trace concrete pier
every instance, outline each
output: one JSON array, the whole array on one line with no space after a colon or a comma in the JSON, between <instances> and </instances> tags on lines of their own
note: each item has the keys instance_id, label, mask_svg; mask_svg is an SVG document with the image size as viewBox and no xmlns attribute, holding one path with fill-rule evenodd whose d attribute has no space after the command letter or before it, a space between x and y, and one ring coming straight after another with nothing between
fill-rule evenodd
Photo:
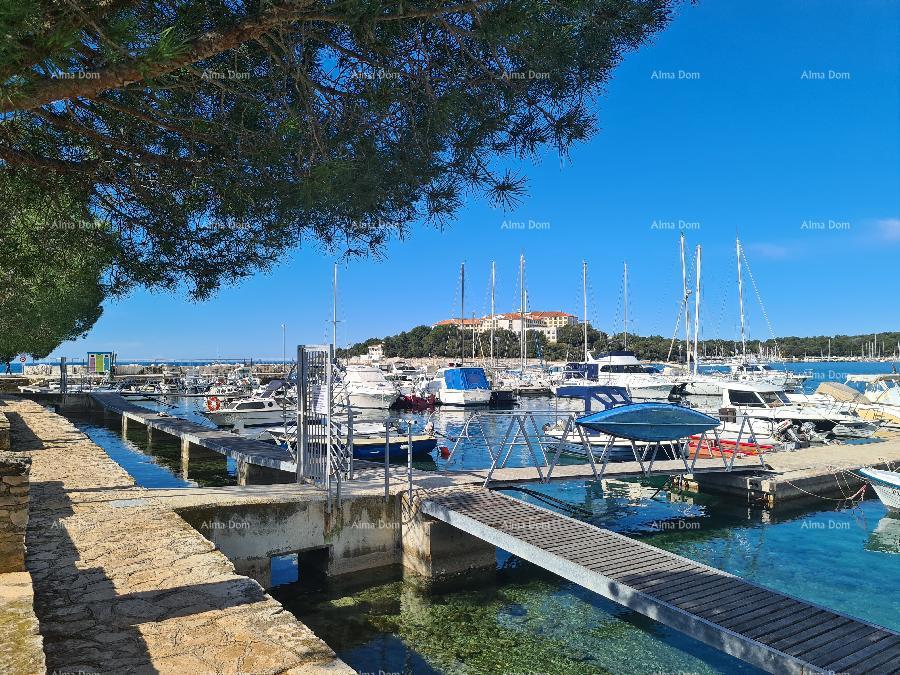
<instances>
[{"instance_id":1,"label":"concrete pier","mask_svg":"<svg viewBox=\"0 0 900 675\"><path fill-rule=\"evenodd\" d=\"M129 475L65 419L28 400L0 397L0 409L11 412L11 448L31 457L31 494L25 564L33 579L34 604L49 671L192 673L284 672L299 673L352 673L320 639L264 592L258 583L238 574L228 558L168 506L153 498L151 491L136 487Z\"/></svg>"}]
</instances>

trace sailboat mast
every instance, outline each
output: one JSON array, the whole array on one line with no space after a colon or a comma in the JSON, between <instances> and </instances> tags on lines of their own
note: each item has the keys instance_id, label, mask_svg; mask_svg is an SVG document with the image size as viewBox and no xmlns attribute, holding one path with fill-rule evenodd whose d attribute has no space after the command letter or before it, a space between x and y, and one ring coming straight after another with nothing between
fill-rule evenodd
<instances>
[{"instance_id":1,"label":"sailboat mast","mask_svg":"<svg viewBox=\"0 0 900 675\"><path fill-rule=\"evenodd\" d=\"M627 351L628 325L628 281L627 260L624 264L624 271L623 275L624 285L624 347Z\"/></svg>"},{"instance_id":2,"label":"sailboat mast","mask_svg":"<svg viewBox=\"0 0 900 675\"><path fill-rule=\"evenodd\" d=\"M739 299L740 315L740 322L742 349L742 358L746 363L746 347L745 324L743 296L742 275L742 268L741 259L742 251L739 238L736 238L736 245L737 266L738 282Z\"/></svg>"},{"instance_id":3,"label":"sailboat mast","mask_svg":"<svg viewBox=\"0 0 900 675\"><path fill-rule=\"evenodd\" d=\"M491 269L491 312L490 335L490 361L492 369L495 365L494 358L494 349L495 303L495 262L492 260Z\"/></svg>"},{"instance_id":4,"label":"sailboat mast","mask_svg":"<svg viewBox=\"0 0 900 675\"><path fill-rule=\"evenodd\" d=\"M584 359L586 363L589 359L588 341L587 320L587 308L586 285L587 264L585 260L582 262L583 282L583 328L584 350Z\"/></svg>"},{"instance_id":5,"label":"sailboat mast","mask_svg":"<svg viewBox=\"0 0 900 675\"><path fill-rule=\"evenodd\" d=\"M337 346L336 332L337 320L337 279L338 267L335 263L333 270L333 314L332 318L333 336L333 344L336 349Z\"/></svg>"},{"instance_id":6,"label":"sailboat mast","mask_svg":"<svg viewBox=\"0 0 900 675\"><path fill-rule=\"evenodd\" d=\"M695 302L694 327L694 343L693 348L694 356L693 371L695 376L699 374L699 322L701 295L701 246L697 244L696 251L696 279Z\"/></svg>"},{"instance_id":7,"label":"sailboat mast","mask_svg":"<svg viewBox=\"0 0 900 675\"><path fill-rule=\"evenodd\" d=\"M520 268L519 272L520 280L520 355L522 372L524 373L526 359L525 314L525 304L524 265L524 254L520 254Z\"/></svg>"},{"instance_id":8,"label":"sailboat mast","mask_svg":"<svg viewBox=\"0 0 900 675\"><path fill-rule=\"evenodd\" d=\"M461 265L461 272L460 276L461 282L461 292L460 296L461 300L460 319L459 336L460 334L460 365L464 364L464 315L465 279L465 267L464 262Z\"/></svg>"},{"instance_id":9,"label":"sailboat mast","mask_svg":"<svg viewBox=\"0 0 900 675\"><path fill-rule=\"evenodd\" d=\"M690 321L690 314L689 297L690 291L688 287L686 263L685 237L683 231L680 235L680 244L683 290L684 314L685 354L686 363L688 372L690 372L691 366L690 360L691 356Z\"/></svg>"}]
</instances>

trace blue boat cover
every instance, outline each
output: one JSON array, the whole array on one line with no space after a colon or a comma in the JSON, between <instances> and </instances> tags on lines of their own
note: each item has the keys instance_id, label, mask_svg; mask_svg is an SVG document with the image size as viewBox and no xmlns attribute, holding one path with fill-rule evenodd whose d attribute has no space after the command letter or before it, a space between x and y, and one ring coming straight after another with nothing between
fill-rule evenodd
<instances>
[{"instance_id":1,"label":"blue boat cover","mask_svg":"<svg viewBox=\"0 0 900 675\"><path fill-rule=\"evenodd\" d=\"M620 406L597 412L577 419L576 423L589 429L624 439L649 442L677 440L715 428L720 425L720 420L695 410L675 404L659 403L642 403Z\"/></svg>"},{"instance_id":2,"label":"blue boat cover","mask_svg":"<svg viewBox=\"0 0 900 675\"><path fill-rule=\"evenodd\" d=\"M444 375L445 384L448 389L455 390L487 390L491 388L488 382L483 368L477 367L466 367L462 368L450 368L445 370Z\"/></svg>"}]
</instances>

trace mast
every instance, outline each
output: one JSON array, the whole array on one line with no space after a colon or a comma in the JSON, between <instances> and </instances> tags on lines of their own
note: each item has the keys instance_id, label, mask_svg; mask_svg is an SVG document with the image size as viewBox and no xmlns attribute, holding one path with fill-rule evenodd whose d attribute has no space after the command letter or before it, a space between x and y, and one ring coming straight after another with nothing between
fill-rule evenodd
<instances>
[{"instance_id":1,"label":"mast","mask_svg":"<svg viewBox=\"0 0 900 675\"><path fill-rule=\"evenodd\" d=\"M520 256L520 268L519 272L520 280L520 354L522 371L524 375L526 357L525 316L525 305L526 301L524 279L524 252Z\"/></svg>"},{"instance_id":2,"label":"mast","mask_svg":"<svg viewBox=\"0 0 900 675\"><path fill-rule=\"evenodd\" d=\"M461 264L461 293L460 298L461 298L460 321L459 333L460 337L460 365L463 365L464 361L464 315L465 279L465 265L463 261Z\"/></svg>"},{"instance_id":3,"label":"mast","mask_svg":"<svg viewBox=\"0 0 900 675\"><path fill-rule=\"evenodd\" d=\"M495 365L494 358L494 349L495 303L495 262L492 260L491 267L491 312L490 335L490 360L491 366L493 369Z\"/></svg>"},{"instance_id":4,"label":"mast","mask_svg":"<svg viewBox=\"0 0 900 675\"><path fill-rule=\"evenodd\" d=\"M686 265L685 240L683 231L680 235L680 246L683 288L684 316L685 354L687 369L689 372L691 367L690 361L691 357L690 332L690 310L688 302L690 292L688 288Z\"/></svg>"},{"instance_id":5,"label":"mast","mask_svg":"<svg viewBox=\"0 0 900 675\"><path fill-rule=\"evenodd\" d=\"M583 328L584 350L584 357L585 363L589 361L588 339L587 322L587 308L586 285L587 263L583 260L582 264L583 280Z\"/></svg>"},{"instance_id":6,"label":"mast","mask_svg":"<svg viewBox=\"0 0 900 675\"><path fill-rule=\"evenodd\" d=\"M628 324L628 281L627 260L624 264L624 271L623 275L624 285L624 347L627 352Z\"/></svg>"},{"instance_id":7,"label":"mast","mask_svg":"<svg viewBox=\"0 0 900 675\"><path fill-rule=\"evenodd\" d=\"M743 294L741 257L742 251L739 238L736 238L736 244L737 266L738 282L740 317L742 352L742 359L746 363L746 341L745 330L744 311Z\"/></svg>"},{"instance_id":8,"label":"mast","mask_svg":"<svg viewBox=\"0 0 900 675\"><path fill-rule=\"evenodd\" d=\"M697 244L696 251L696 280L695 303L694 326L694 344L693 348L694 354L693 370L695 376L699 374L699 343L698 339L699 331L699 323L701 292L701 246Z\"/></svg>"},{"instance_id":9,"label":"mast","mask_svg":"<svg viewBox=\"0 0 900 675\"><path fill-rule=\"evenodd\" d=\"M335 262L333 270L333 309L332 324L333 330L332 343L336 349L337 343L336 337L337 315L337 279L338 267Z\"/></svg>"}]
</instances>

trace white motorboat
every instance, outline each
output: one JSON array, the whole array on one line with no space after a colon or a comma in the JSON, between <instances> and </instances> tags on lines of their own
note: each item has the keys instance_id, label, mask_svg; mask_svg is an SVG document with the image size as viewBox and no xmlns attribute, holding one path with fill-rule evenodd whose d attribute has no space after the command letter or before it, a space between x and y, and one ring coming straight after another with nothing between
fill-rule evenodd
<instances>
[{"instance_id":1,"label":"white motorboat","mask_svg":"<svg viewBox=\"0 0 900 675\"><path fill-rule=\"evenodd\" d=\"M800 374L776 369L767 364L753 361L742 361L729 364L731 378L741 381L766 383L779 386L786 390L792 391L798 389L802 389L804 382L811 377L806 374Z\"/></svg>"},{"instance_id":2,"label":"white motorboat","mask_svg":"<svg viewBox=\"0 0 900 675\"><path fill-rule=\"evenodd\" d=\"M434 395L442 405L453 406L465 406L486 405L490 403L491 395L491 388L483 367L459 367L453 366L440 369L433 378L425 382L423 389L425 395Z\"/></svg>"},{"instance_id":3,"label":"white motorboat","mask_svg":"<svg viewBox=\"0 0 900 675\"><path fill-rule=\"evenodd\" d=\"M297 410L296 401L282 393L284 384L279 379L269 384L263 392L248 397L224 400L215 395L207 397L205 403L205 410L202 414L219 426L232 426L243 427L276 424L287 419L296 418Z\"/></svg>"},{"instance_id":4,"label":"white motorboat","mask_svg":"<svg viewBox=\"0 0 900 675\"><path fill-rule=\"evenodd\" d=\"M872 486L876 494L885 506L893 510L900 510L900 473L866 467L858 470L859 474L863 476Z\"/></svg>"},{"instance_id":5,"label":"white motorboat","mask_svg":"<svg viewBox=\"0 0 900 675\"><path fill-rule=\"evenodd\" d=\"M385 374L378 367L363 365L347 365L342 372L342 380L343 390L350 406L355 408L386 409L390 408L400 397L400 392L397 386L386 378Z\"/></svg>"},{"instance_id":6,"label":"white motorboat","mask_svg":"<svg viewBox=\"0 0 900 675\"><path fill-rule=\"evenodd\" d=\"M783 388L776 385L758 382L731 382L722 388L722 413L726 410L735 410L735 416L742 416L767 421L770 426L768 432L772 435L777 435L777 426L787 421L800 426L811 424L817 433L851 437L869 437L879 428L879 423L863 420L857 415L831 407L814 404L793 403Z\"/></svg>"},{"instance_id":7,"label":"white motorboat","mask_svg":"<svg viewBox=\"0 0 900 675\"><path fill-rule=\"evenodd\" d=\"M900 374L894 374L860 375L847 375L847 382L860 382L865 384L863 395L870 403L900 407Z\"/></svg>"},{"instance_id":8,"label":"white motorboat","mask_svg":"<svg viewBox=\"0 0 900 675\"><path fill-rule=\"evenodd\" d=\"M573 396L580 397L582 387L592 385L613 386L625 388L632 400L666 400L679 396L683 389L683 384L676 379L662 374L652 367L642 364L631 351L618 351L604 354L581 363L569 363L561 375L557 374L551 389L554 395L562 397Z\"/></svg>"}]
</instances>

